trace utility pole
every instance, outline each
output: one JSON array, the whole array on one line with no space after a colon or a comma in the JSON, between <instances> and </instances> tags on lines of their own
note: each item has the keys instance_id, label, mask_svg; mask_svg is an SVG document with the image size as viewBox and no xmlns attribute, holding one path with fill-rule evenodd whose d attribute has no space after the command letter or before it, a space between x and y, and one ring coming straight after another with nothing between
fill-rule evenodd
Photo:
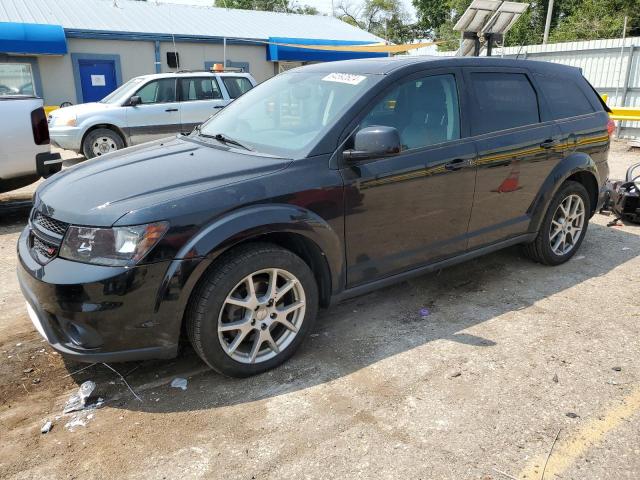
<instances>
[{"instance_id":1,"label":"utility pole","mask_svg":"<svg viewBox=\"0 0 640 480\"><path fill-rule=\"evenodd\" d=\"M549 0L548 8L547 11L546 20L543 39L543 44L547 44L550 28L554 3L554 0Z\"/></svg>"}]
</instances>

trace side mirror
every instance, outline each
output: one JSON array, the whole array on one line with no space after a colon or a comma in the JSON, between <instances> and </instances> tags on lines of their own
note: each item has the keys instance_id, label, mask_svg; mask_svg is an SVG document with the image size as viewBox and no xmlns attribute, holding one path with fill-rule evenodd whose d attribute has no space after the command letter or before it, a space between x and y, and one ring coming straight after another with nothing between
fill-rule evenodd
<instances>
[{"instance_id":1,"label":"side mirror","mask_svg":"<svg viewBox=\"0 0 640 480\"><path fill-rule=\"evenodd\" d=\"M136 95L133 95L129 100L128 105L131 106L136 106L142 104L142 101L140 97Z\"/></svg>"},{"instance_id":2,"label":"side mirror","mask_svg":"<svg viewBox=\"0 0 640 480\"><path fill-rule=\"evenodd\" d=\"M355 134L354 145L354 149L345 150L342 157L348 160L360 160L372 158L390 156L401 152L401 144L399 132L396 128L387 126L370 126L360 130Z\"/></svg>"}]
</instances>

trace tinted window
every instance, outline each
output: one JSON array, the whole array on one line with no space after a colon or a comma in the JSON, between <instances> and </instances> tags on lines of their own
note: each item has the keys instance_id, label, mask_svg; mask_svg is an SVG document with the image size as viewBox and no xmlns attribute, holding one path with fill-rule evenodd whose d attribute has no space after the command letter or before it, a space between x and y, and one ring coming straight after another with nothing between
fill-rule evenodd
<instances>
[{"instance_id":1,"label":"tinted window","mask_svg":"<svg viewBox=\"0 0 640 480\"><path fill-rule=\"evenodd\" d=\"M217 81L211 77L196 77L192 78L183 78L179 80L179 87L182 101L207 100L220 99L222 96Z\"/></svg>"},{"instance_id":2,"label":"tinted window","mask_svg":"<svg viewBox=\"0 0 640 480\"><path fill-rule=\"evenodd\" d=\"M455 79L454 75L436 75L405 82L394 88L379 102L372 109L362 122L362 126L382 125L395 127L400 134L401 142L404 149L418 148L457 139L459 138L459 117L458 98Z\"/></svg>"},{"instance_id":3,"label":"tinted window","mask_svg":"<svg viewBox=\"0 0 640 480\"><path fill-rule=\"evenodd\" d=\"M170 78L166 79L162 79L149 82L137 91L135 95L139 96L143 104L164 103L175 102L175 80Z\"/></svg>"},{"instance_id":4,"label":"tinted window","mask_svg":"<svg viewBox=\"0 0 640 480\"><path fill-rule=\"evenodd\" d=\"M526 75L522 74L500 73L471 73L471 88L476 99L479 110L472 123L472 130L475 135L507 129L520 126L534 124L539 122L539 114L536 94Z\"/></svg>"},{"instance_id":5,"label":"tinted window","mask_svg":"<svg viewBox=\"0 0 640 480\"><path fill-rule=\"evenodd\" d=\"M222 79L231 99L237 98L249 90L253 88L253 86L247 78L243 77L230 77L226 76L221 78Z\"/></svg>"},{"instance_id":6,"label":"tinted window","mask_svg":"<svg viewBox=\"0 0 640 480\"><path fill-rule=\"evenodd\" d=\"M569 79L541 75L537 75L536 78L544 96L551 110L554 119L559 119L582 115L594 112L594 109L588 99L576 83Z\"/></svg>"}]
</instances>

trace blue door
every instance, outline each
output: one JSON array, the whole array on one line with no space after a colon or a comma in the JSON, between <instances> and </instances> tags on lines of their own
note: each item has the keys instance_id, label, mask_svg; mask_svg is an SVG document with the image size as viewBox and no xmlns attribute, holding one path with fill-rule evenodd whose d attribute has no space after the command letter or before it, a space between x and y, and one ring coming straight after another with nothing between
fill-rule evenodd
<instances>
[{"instance_id":1,"label":"blue door","mask_svg":"<svg viewBox=\"0 0 640 480\"><path fill-rule=\"evenodd\" d=\"M117 88L117 84L115 66L114 60L84 60L79 60L79 69L81 84L83 103L95 102L100 100Z\"/></svg>"}]
</instances>

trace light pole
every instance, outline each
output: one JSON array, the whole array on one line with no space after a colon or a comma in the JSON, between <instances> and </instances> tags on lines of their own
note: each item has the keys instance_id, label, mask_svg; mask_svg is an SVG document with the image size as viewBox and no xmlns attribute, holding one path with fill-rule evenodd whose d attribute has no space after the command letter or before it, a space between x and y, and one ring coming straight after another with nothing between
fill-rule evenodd
<instances>
[{"instance_id":1,"label":"light pole","mask_svg":"<svg viewBox=\"0 0 640 480\"><path fill-rule=\"evenodd\" d=\"M549 33L552 16L553 8L554 4L554 0L549 0L549 3L547 11L546 20L543 39L543 44L547 44Z\"/></svg>"}]
</instances>

